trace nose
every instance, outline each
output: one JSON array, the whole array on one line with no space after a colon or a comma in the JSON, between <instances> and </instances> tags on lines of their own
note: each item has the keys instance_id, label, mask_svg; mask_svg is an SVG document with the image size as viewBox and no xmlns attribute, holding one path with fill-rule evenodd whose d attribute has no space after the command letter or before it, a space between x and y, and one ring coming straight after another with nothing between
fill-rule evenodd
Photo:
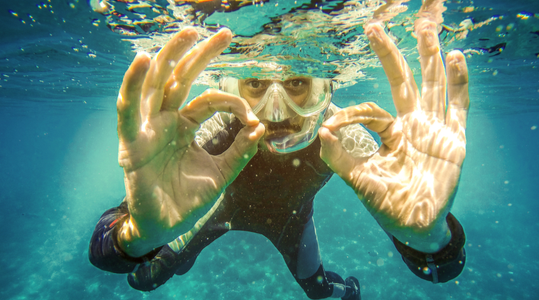
<instances>
[{"instance_id":1,"label":"nose","mask_svg":"<svg viewBox=\"0 0 539 300\"><path fill-rule=\"evenodd\" d=\"M283 87L278 83L273 83L269 88L266 94L268 98L264 111L264 118L272 122L279 122L284 121L288 117L287 110L287 106L285 102L286 93Z\"/></svg>"}]
</instances>

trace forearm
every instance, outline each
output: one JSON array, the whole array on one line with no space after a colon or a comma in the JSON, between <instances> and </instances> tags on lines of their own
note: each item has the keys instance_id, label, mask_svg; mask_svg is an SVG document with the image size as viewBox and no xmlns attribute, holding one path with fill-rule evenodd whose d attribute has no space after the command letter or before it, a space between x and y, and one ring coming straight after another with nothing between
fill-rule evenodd
<instances>
[{"instance_id":1,"label":"forearm","mask_svg":"<svg viewBox=\"0 0 539 300\"><path fill-rule=\"evenodd\" d=\"M175 222L174 226L168 226L173 223L168 219L158 221L148 213L137 223L132 215L122 220L117 231L117 242L119 249L131 257L139 257L147 255L147 253L154 251L154 249L159 248L175 239L179 236L186 233L193 228L198 221L206 215L211 208L215 206L215 200L183 212L180 218L174 220Z\"/></svg>"}]
</instances>

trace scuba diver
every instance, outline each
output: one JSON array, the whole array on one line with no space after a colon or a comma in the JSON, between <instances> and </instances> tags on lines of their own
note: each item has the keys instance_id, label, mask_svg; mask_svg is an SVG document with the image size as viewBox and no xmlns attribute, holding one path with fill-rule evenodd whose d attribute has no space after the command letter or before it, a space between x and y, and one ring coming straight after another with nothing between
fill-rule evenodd
<instances>
[{"instance_id":1,"label":"scuba diver","mask_svg":"<svg viewBox=\"0 0 539 300\"><path fill-rule=\"evenodd\" d=\"M322 263L313 217L313 199L335 172L347 183L393 242L409 269L419 277L434 283L446 282L460 275L465 263L465 236L461 225L449 211L453 203L465 154L465 131L467 109L469 105L466 62L460 51L451 52L446 59L447 75L440 55L435 23L423 20L415 24L424 80L428 80L420 95L412 74L403 57L379 24L368 24L365 32L389 79L397 112L396 118L373 103L364 103L341 110L331 103L332 85L330 80L297 75L239 79L228 77L221 80L219 90L209 90L183 106L192 83L214 57L218 56L231 42L232 34L227 28L193 47L199 36L193 28L184 29L173 37L154 59L145 54L138 54L125 75L118 99L119 164L124 168L126 195L120 206L105 211L96 226L90 244L89 259L97 268L116 273L128 273L128 282L133 288L144 291L154 290L175 275L182 275L189 271L204 248L232 229L259 233L269 239L281 254L289 270L309 298L361 299L359 282L353 275L346 278L325 269ZM359 123L380 135L381 147ZM447 78L449 103L446 111L444 94Z\"/></svg>"}]
</instances>

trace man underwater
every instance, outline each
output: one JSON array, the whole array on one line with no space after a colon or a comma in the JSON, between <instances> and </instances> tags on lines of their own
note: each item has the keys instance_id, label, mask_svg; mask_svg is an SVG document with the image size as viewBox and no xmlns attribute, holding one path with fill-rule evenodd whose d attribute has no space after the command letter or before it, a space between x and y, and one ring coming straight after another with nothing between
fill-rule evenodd
<instances>
[{"instance_id":1,"label":"man underwater","mask_svg":"<svg viewBox=\"0 0 539 300\"><path fill-rule=\"evenodd\" d=\"M225 78L221 83L221 90L209 90L179 109L186 100L192 83L213 59L229 46L233 34L226 28L193 47L198 37L194 29L185 29L174 36L153 60L144 54L137 55L124 77L118 100L119 163L124 168L126 196L121 205L104 213L96 226L90 245L90 260L97 268L116 273L128 273L129 284L134 288L146 291L155 289L173 276L186 273L206 246L230 230L242 230L262 234L270 240L282 255L292 275L310 299L334 298L361 299L359 283L355 277L344 278L323 268L312 216L314 197L335 172L357 193L359 199L392 240L410 270L419 277L436 283L451 280L461 273L465 260L463 228L450 212L453 203L465 154L465 133L467 110L469 105L467 68L463 54L457 50L448 54L444 68L435 23L421 17L415 24L423 78L421 95L404 58L380 25L375 23L366 25L365 32L389 79L397 115L396 119L373 103L365 103L340 110L331 103L331 84L328 80L298 76L288 78L244 79ZM358 123L379 134L382 145L378 148L373 139ZM448 103L446 108L446 79Z\"/></svg>"}]
</instances>

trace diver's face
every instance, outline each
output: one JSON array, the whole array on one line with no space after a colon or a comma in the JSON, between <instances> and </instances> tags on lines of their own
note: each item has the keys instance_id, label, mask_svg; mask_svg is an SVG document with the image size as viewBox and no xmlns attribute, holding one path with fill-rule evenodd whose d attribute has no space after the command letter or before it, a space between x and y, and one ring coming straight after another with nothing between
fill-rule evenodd
<instances>
[{"instance_id":1,"label":"diver's face","mask_svg":"<svg viewBox=\"0 0 539 300\"><path fill-rule=\"evenodd\" d=\"M277 80L264 80L253 78L245 79L239 81L239 91L241 96L245 99L253 109L265 98L279 97L283 97L280 93L275 90L284 90L288 98L287 101L292 101L300 107L304 105L308 98L311 91L312 79L305 77L294 77L283 81ZM263 141L282 137L299 132L305 119L292 110L281 102L274 99L268 104L271 106L281 104L282 108L285 112L286 117L282 117L277 121L268 117L266 108L262 108L259 112L255 111L257 115L266 128L265 136L261 141L261 148L266 150L267 146Z\"/></svg>"}]
</instances>

